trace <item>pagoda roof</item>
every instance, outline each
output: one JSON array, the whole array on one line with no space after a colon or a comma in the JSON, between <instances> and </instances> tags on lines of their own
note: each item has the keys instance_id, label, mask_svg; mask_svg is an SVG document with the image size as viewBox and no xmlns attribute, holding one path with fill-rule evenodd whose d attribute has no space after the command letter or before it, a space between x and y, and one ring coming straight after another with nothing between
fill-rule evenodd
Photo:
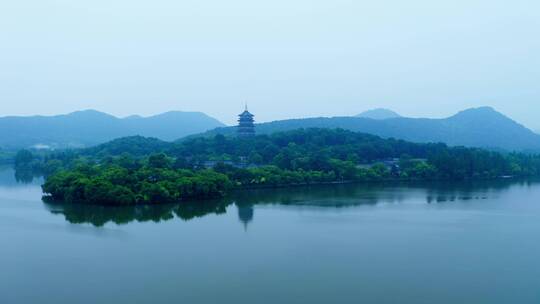
<instances>
[{"instance_id":1,"label":"pagoda roof","mask_svg":"<svg viewBox=\"0 0 540 304\"><path fill-rule=\"evenodd\" d=\"M248 110L245 110L245 111L238 115L238 116L243 117L249 116L250 117L254 117L253 113L252 115Z\"/></svg>"}]
</instances>

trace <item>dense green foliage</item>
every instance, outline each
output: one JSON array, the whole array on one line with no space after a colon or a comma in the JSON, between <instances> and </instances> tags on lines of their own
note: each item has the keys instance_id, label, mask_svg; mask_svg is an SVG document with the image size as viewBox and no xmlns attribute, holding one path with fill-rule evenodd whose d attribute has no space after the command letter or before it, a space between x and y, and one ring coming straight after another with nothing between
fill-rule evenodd
<instances>
[{"instance_id":1,"label":"dense green foliage","mask_svg":"<svg viewBox=\"0 0 540 304\"><path fill-rule=\"evenodd\" d=\"M203 138L192 138L173 146L168 152L173 155L195 161L195 162L208 159L237 161L243 157L247 157L248 161L257 164L272 164L284 169L324 170L328 168L330 159L338 159L344 161L350 161L354 163L370 163L376 160L391 158L397 158L405 154L418 158L425 158L432 152L447 149L444 144L415 144L399 140L385 139L375 136L338 129L334 130L328 129L300 129L292 131L258 136L252 139L242 139L217 135L213 139Z\"/></svg>"},{"instance_id":2,"label":"dense green foliage","mask_svg":"<svg viewBox=\"0 0 540 304\"><path fill-rule=\"evenodd\" d=\"M138 203L163 203L174 202L191 198L209 198L223 196L231 186L227 176L211 170L192 171L188 170L172 170L167 157L162 154L150 156L144 163L135 162L135 167L129 168L116 163L97 165L80 165L69 171L60 171L48 177L43 187L44 192L50 194L53 199L70 202L79 202L95 204L121 204L126 205Z\"/></svg>"},{"instance_id":3,"label":"dense green foliage","mask_svg":"<svg viewBox=\"0 0 540 304\"><path fill-rule=\"evenodd\" d=\"M450 148L443 144L415 144L399 140L389 139L337 129L301 129L292 131L248 138L226 137L218 134L212 138L193 138L175 144L139 137L124 138L90 149L37 156L27 152L19 152L20 163L29 163L49 174L43 189L55 199L67 201L109 204L123 204L169 202L194 198L206 198L224 195L230 188L278 186L355 181L410 180L452 180L496 178L506 176L540 176L540 157L522 154L502 154L485 150L459 147Z\"/></svg>"}]
</instances>

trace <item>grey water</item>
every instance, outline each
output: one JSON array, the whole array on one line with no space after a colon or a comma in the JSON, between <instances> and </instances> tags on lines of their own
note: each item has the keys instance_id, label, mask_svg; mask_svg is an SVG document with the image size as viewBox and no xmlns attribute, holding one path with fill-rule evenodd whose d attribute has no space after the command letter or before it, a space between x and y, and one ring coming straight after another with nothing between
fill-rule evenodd
<instances>
[{"instance_id":1,"label":"grey water","mask_svg":"<svg viewBox=\"0 0 540 304\"><path fill-rule=\"evenodd\" d=\"M14 176L13 170L2 170L0 177L0 303L320 303L540 303L540 183L533 181L495 181L448 183L366 184L259 190L238 192L223 200L155 206L112 207L48 204L41 201L40 178Z\"/></svg>"}]
</instances>

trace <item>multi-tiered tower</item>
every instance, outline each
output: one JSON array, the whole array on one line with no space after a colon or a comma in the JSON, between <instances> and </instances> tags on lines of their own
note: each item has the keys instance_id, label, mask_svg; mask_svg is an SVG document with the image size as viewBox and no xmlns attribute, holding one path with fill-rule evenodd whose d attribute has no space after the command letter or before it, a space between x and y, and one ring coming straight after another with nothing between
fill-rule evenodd
<instances>
[{"instance_id":1,"label":"multi-tiered tower","mask_svg":"<svg viewBox=\"0 0 540 304\"><path fill-rule=\"evenodd\" d=\"M254 115L249 112L248 109L247 104L244 111L244 112L239 115L237 131L238 136L241 137L250 137L255 136L255 134Z\"/></svg>"}]
</instances>

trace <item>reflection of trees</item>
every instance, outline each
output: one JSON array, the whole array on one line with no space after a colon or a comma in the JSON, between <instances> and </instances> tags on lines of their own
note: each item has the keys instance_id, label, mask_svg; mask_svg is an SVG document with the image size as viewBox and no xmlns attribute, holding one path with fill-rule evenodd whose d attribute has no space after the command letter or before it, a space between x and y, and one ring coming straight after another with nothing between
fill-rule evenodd
<instances>
[{"instance_id":1,"label":"reflection of trees","mask_svg":"<svg viewBox=\"0 0 540 304\"><path fill-rule=\"evenodd\" d=\"M246 190L235 193L234 199L237 205L242 206L260 204L272 204L327 207L347 207L361 205L373 205L382 202L393 202L403 200L407 193L400 188L396 188L396 184L367 183L363 184L345 184L323 185L309 186L293 188L264 189Z\"/></svg>"},{"instance_id":2,"label":"reflection of trees","mask_svg":"<svg viewBox=\"0 0 540 304\"><path fill-rule=\"evenodd\" d=\"M447 182L403 182L381 183L324 185L281 189L259 189L240 191L236 192L232 198L237 206L240 221L246 225L253 219L254 213L253 206L263 204L273 204L297 206L309 206L338 208L365 205L374 205L380 203L398 203L414 196L425 200L429 203L461 200L482 199L507 189L512 185L530 183L532 182L518 182L510 180L491 180L487 181Z\"/></svg>"},{"instance_id":3,"label":"reflection of trees","mask_svg":"<svg viewBox=\"0 0 540 304\"><path fill-rule=\"evenodd\" d=\"M190 202L185 202L174 204L141 205L129 206L107 206L80 204L48 203L45 204L52 214L62 214L68 222L75 224L89 223L99 227L111 222L117 224L126 224L133 221L140 222L159 222L171 220L178 218L185 220L190 220L197 217L201 217L210 214L220 214L225 213L228 203L223 199L218 201Z\"/></svg>"},{"instance_id":4,"label":"reflection of trees","mask_svg":"<svg viewBox=\"0 0 540 304\"><path fill-rule=\"evenodd\" d=\"M427 184L425 183L419 184L425 187L426 191L426 202L431 203L435 202L439 203L457 201L461 201L477 199L484 199L488 198L494 194L498 193L507 189L513 185L520 185L529 184L531 183L526 181L500 180L486 180L482 181L467 181L458 183L454 182L442 182Z\"/></svg>"},{"instance_id":5,"label":"reflection of trees","mask_svg":"<svg viewBox=\"0 0 540 304\"><path fill-rule=\"evenodd\" d=\"M31 169L19 168L14 171L15 179L17 183L29 184L33 182L35 176L38 175Z\"/></svg>"},{"instance_id":6,"label":"reflection of trees","mask_svg":"<svg viewBox=\"0 0 540 304\"><path fill-rule=\"evenodd\" d=\"M362 205L372 205L380 203L397 203L412 197L424 198L428 201L441 201L463 200L481 198L501 192L513 185L524 185L531 182L524 181L518 182L514 180L488 180L484 181L446 182L402 182L326 185L281 189L265 189L238 191L233 198L238 206L262 204L300 205L324 207L346 207Z\"/></svg>"},{"instance_id":7,"label":"reflection of trees","mask_svg":"<svg viewBox=\"0 0 540 304\"><path fill-rule=\"evenodd\" d=\"M224 199L219 200L215 200L187 202L186 203L175 205L177 206L174 210L175 214L180 218L187 221L196 218L205 216L209 214L215 214L217 215L226 213L226 207L231 204L230 200Z\"/></svg>"},{"instance_id":8,"label":"reflection of trees","mask_svg":"<svg viewBox=\"0 0 540 304\"><path fill-rule=\"evenodd\" d=\"M102 226L109 222L120 224L125 224L131 222L159 222L172 220L178 218L186 221L211 214L226 214L226 208L234 202L237 208L239 221L246 227L254 218L254 206L264 204L272 204L298 206L312 206L337 208L364 205L373 205L379 203L396 203L412 197L424 199L429 203L460 200L481 199L503 191L514 185L526 185L531 182L519 182L507 180L492 181L448 182L424 183L426 182L390 183L384 184L378 183L316 186L278 189L262 189L237 191L225 199L217 200L185 202L174 204L122 206L108 206L73 204L45 203L47 207L53 214L62 214L69 223L88 223L98 226Z\"/></svg>"},{"instance_id":9,"label":"reflection of trees","mask_svg":"<svg viewBox=\"0 0 540 304\"><path fill-rule=\"evenodd\" d=\"M23 184L40 183L41 185L43 178L43 174L40 170L36 170L35 168L27 166L20 166L14 167L5 172L11 172L7 180L3 178L0 181L0 183L4 183L9 182L7 183L15 182L19 184Z\"/></svg>"}]
</instances>

